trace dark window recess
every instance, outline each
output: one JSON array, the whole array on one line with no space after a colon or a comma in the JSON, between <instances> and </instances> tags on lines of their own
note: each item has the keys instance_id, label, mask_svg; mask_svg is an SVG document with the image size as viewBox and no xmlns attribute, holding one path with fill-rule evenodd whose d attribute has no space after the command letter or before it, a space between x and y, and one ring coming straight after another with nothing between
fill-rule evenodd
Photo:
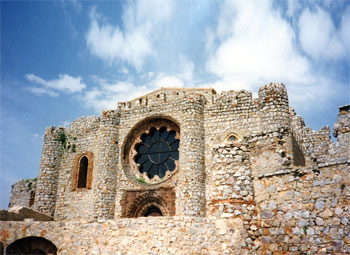
<instances>
[{"instance_id":1,"label":"dark window recess","mask_svg":"<svg viewBox=\"0 0 350 255\"><path fill-rule=\"evenodd\" d=\"M292 140L293 158L293 162L295 166L305 166L305 159L304 155L297 142L294 136L292 134Z\"/></svg>"},{"instance_id":2,"label":"dark window recess","mask_svg":"<svg viewBox=\"0 0 350 255\"><path fill-rule=\"evenodd\" d=\"M146 217L151 216L155 217L158 216L163 216L162 212L161 211L158 207L154 206L151 206L151 207L146 210L146 211L142 216Z\"/></svg>"},{"instance_id":3,"label":"dark window recess","mask_svg":"<svg viewBox=\"0 0 350 255\"><path fill-rule=\"evenodd\" d=\"M87 184L87 180L88 164L88 158L85 156L84 156L80 159L79 168L78 185L77 187L80 188L86 188Z\"/></svg>"},{"instance_id":4,"label":"dark window recess","mask_svg":"<svg viewBox=\"0 0 350 255\"><path fill-rule=\"evenodd\" d=\"M30 194L29 207L32 207L34 203L35 199L35 192L33 191L32 190Z\"/></svg>"},{"instance_id":5,"label":"dark window recess","mask_svg":"<svg viewBox=\"0 0 350 255\"><path fill-rule=\"evenodd\" d=\"M33 237L27 237L17 240L9 245L6 250L6 254L10 255L29 254L31 255L36 254L49 254L56 255L57 253L57 247L50 241L44 238L32 236Z\"/></svg>"},{"instance_id":6,"label":"dark window recess","mask_svg":"<svg viewBox=\"0 0 350 255\"><path fill-rule=\"evenodd\" d=\"M179 159L179 139L176 139L176 132L172 130L168 132L165 126L158 130L154 128L151 129L149 134L142 134L141 137L142 142L135 145L136 152L138 152L134 160L140 165L139 169L140 173L147 173L147 176L151 179L156 175L163 179L167 171L171 171L175 170L176 166L175 161Z\"/></svg>"}]
</instances>

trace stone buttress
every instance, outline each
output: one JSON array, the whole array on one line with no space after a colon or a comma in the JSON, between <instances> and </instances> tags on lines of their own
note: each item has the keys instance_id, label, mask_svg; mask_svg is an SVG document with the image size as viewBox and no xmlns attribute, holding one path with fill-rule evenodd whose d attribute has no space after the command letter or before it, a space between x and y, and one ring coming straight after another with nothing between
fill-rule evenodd
<instances>
[{"instance_id":1,"label":"stone buttress","mask_svg":"<svg viewBox=\"0 0 350 255\"><path fill-rule=\"evenodd\" d=\"M56 200L57 189L58 175L60 165L60 161L62 156L63 145L65 142L65 137L59 135L63 133L61 128L48 127L45 131L43 147L38 180L36 189L36 193L34 205L34 209L42 213L52 216L54 215Z\"/></svg>"},{"instance_id":2,"label":"stone buttress","mask_svg":"<svg viewBox=\"0 0 350 255\"><path fill-rule=\"evenodd\" d=\"M118 112L112 111L103 112L100 124L100 127L97 134L99 140L98 141L96 160L96 169L95 174L96 178L93 185L94 197L94 216L96 219L103 218L110 219L114 217L114 205L117 181L116 179L117 175L117 167L119 158L118 141L119 122L120 118Z\"/></svg>"},{"instance_id":3,"label":"stone buttress","mask_svg":"<svg viewBox=\"0 0 350 255\"><path fill-rule=\"evenodd\" d=\"M183 100L181 106L181 110L183 118L181 126L182 137L181 144L183 155L180 155L180 163L182 172L180 176L179 184L177 188L177 211L179 215L194 216L205 216L205 180L204 161L205 157L204 153L205 149L204 126L204 119L203 114L205 99L202 95L196 94L188 94Z\"/></svg>"}]
</instances>

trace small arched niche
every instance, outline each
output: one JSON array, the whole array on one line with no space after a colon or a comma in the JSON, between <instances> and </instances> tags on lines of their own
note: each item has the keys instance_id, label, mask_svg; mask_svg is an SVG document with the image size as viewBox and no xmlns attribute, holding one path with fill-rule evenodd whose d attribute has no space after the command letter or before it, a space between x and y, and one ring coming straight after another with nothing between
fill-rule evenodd
<instances>
[{"instance_id":1,"label":"small arched niche","mask_svg":"<svg viewBox=\"0 0 350 255\"><path fill-rule=\"evenodd\" d=\"M233 133L232 133L227 136L226 137L224 143L227 144L231 144L239 142L239 138L238 135L237 135Z\"/></svg>"},{"instance_id":2,"label":"small arched niche","mask_svg":"<svg viewBox=\"0 0 350 255\"><path fill-rule=\"evenodd\" d=\"M35 254L52 255L56 255L57 253L57 247L50 241L46 239L45 238L32 236L33 237L26 237L15 241L8 246L6 250L6 254L9 255L18 255Z\"/></svg>"}]
</instances>

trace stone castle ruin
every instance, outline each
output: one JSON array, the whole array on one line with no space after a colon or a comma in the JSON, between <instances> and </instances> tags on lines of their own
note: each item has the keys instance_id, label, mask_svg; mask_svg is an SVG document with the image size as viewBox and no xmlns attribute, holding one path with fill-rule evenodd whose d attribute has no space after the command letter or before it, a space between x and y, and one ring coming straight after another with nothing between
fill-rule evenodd
<instances>
[{"instance_id":1,"label":"stone castle ruin","mask_svg":"<svg viewBox=\"0 0 350 255\"><path fill-rule=\"evenodd\" d=\"M257 99L248 91L229 91L218 94L212 89L163 88L128 102L119 103L117 109L103 112L100 117L92 116L79 118L68 127L48 127L45 132L39 175L37 180L22 180L13 185L9 211L1 211L0 238L1 254L124 254L297 254L350 254L350 105L341 107L333 133L337 140L332 142L328 126L317 132L305 127L304 120L289 107L287 92L284 84L271 84L260 88Z\"/></svg>"}]
</instances>

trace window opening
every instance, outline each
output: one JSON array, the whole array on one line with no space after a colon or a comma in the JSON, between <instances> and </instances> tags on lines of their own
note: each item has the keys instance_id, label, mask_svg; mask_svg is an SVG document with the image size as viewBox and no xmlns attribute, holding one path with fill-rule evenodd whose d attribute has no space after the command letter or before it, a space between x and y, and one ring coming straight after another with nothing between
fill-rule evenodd
<instances>
[{"instance_id":1,"label":"window opening","mask_svg":"<svg viewBox=\"0 0 350 255\"><path fill-rule=\"evenodd\" d=\"M156 175L163 179L167 171L174 171L176 167L175 161L179 159L179 139L176 139L176 132L172 130L168 131L166 127L162 127L158 130L155 128L151 128L150 133L141 135L141 143L136 144L135 148L137 152L137 156L133 160L140 165L139 170L140 173L147 173L147 176L151 179Z\"/></svg>"},{"instance_id":2,"label":"window opening","mask_svg":"<svg viewBox=\"0 0 350 255\"><path fill-rule=\"evenodd\" d=\"M147 217L151 216L155 217L159 216L163 216L162 212L161 211L158 207L154 206L151 206L151 208L150 206L142 216Z\"/></svg>"},{"instance_id":3,"label":"window opening","mask_svg":"<svg viewBox=\"0 0 350 255\"><path fill-rule=\"evenodd\" d=\"M88 166L88 158L85 156L84 156L80 159L79 168L78 185L77 187L80 188L86 188L87 184L87 180Z\"/></svg>"},{"instance_id":4,"label":"window opening","mask_svg":"<svg viewBox=\"0 0 350 255\"><path fill-rule=\"evenodd\" d=\"M31 191L30 195L29 206L30 207L32 207L34 205L35 197L35 191Z\"/></svg>"}]
</instances>

